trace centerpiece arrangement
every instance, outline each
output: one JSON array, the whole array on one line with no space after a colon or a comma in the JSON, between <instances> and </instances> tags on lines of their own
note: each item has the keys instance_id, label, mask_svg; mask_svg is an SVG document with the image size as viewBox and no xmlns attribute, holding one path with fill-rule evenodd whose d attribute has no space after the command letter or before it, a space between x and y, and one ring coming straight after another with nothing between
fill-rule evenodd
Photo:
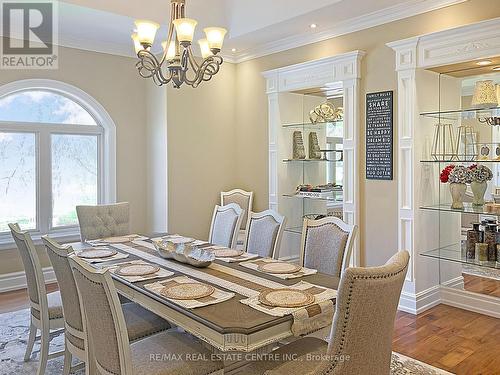
<instances>
[{"instance_id":1,"label":"centerpiece arrangement","mask_svg":"<svg viewBox=\"0 0 500 375\"><path fill-rule=\"evenodd\" d=\"M489 168L483 165L474 164L468 167L460 165L448 165L440 172L440 181L443 183L450 183L450 191L452 198L451 209L464 209L463 202L465 195L467 184L470 184L474 196L473 201L474 206L484 206L484 197L487 187L487 182L493 178L493 174Z\"/></svg>"}]
</instances>

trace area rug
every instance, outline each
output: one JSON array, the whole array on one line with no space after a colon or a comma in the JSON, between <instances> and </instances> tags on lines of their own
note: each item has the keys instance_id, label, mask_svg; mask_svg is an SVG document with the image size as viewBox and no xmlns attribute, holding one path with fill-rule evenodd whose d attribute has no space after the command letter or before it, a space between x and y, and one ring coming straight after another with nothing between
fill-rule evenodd
<instances>
[{"instance_id":1,"label":"area rug","mask_svg":"<svg viewBox=\"0 0 500 375\"><path fill-rule=\"evenodd\" d=\"M39 343L35 343L32 358L29 362L24 362L23 359L26 346L29 329L29 309L10 313L0 314L0 374L5 375L29 375L36 374L38 366ZM451 374L447 372L410 358L397 353L393 353L391 367L391 375L446 375ZM62 357L48 361L45 375L58 375L62 373L63 363ZM50 347L50 352L60 351L64 349L64 335L61 333L52 339ZM74 373L77 375L84 375L84 370Z\"/></svg>"}]
</instances>

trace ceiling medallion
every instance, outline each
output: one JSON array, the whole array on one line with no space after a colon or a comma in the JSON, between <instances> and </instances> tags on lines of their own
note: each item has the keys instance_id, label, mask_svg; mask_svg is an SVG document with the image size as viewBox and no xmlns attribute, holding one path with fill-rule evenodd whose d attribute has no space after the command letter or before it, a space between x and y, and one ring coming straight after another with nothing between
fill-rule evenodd
<instances>
[{"instance_id":1,"label":"ceiling medallion","mask_svg":"<svg viewBox=\"0 0 500 375\"><path fill-rule=\"evenodd\" d=\"M136 64L139 74L144 78L151 78L157 85L161 86L172 82L174 88L180 88L184 83L195 88L204 81L209 81L213 75L218 73L223 60L218 54L221 50L227 29L217 27L209 27L204 29L207 38L198 41L200 47L203 60L197 62L191 47L197 22L196 20L185 18L185 0L171 0L171 17L168 30L168 39L162 43L163 53L160 60L150 51L160 24L154 22L142 20L135 21L136 31L132 36L136 52L139 60ZM161 67L165 67L165 73Z\"/></svg>"}]
</instances>

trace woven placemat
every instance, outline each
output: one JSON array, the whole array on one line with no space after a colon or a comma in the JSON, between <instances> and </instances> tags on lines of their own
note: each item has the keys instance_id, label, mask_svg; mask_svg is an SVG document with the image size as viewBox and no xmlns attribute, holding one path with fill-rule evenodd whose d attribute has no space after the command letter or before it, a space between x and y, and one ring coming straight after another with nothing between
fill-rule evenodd
<instances>
[{"instance_id":1,"label":"woven placemat","mask_svg":"<svg viewBox=\"0 0 500 375\"><path fill-rule=\"evenodd\" d=\"M271 289L264 291L259 294L259 302L267 306L277 307L292 308L301 307L309 305L315 302L315 296L310 293L301 290L289 288L283 288L281 289Z\"/></svg>"},{"instance_id":2,"label":"woven placemat","mask_svg":"<svg viewBox=\"0 0 500 375\"><path fill-rule=\"evenodd\" d=\"M213 251L216 257L220 258L235 257L242 255L244 252L245 251L235 249L223 248L217 248L213 250Z\"/></svg>"},{"instance_id":3,"label":"woven placemat","mask_svg":"<svg viewBox=\"0 0 500 375\"><path fill-rule=\"evenodd\" d=\"M126 276L146 276L154 274L160 271L160 267L155 265L149 264L127 264L119 267L113 272L117 275Z\"/></svg>"},{"instance_id":4,"label":"woven placemat","mask_svg":"<svg viewBox=\"0 0 500 375\"><path fill-rule=\"evenodd\" d=\"M122 236L110 237L102 239L101 241L104 242L112 244L121 243L125 243L129 242L133 240L138 236L134 235L130 235L128 236Z\"/></svg>"},{"instance_id":5,"label":"woven placemat","mask_svg":"<svg viewBox=\"0 0 500 375\"><path fill-rule=\"evenodd\" d=\"M300 266L295 264L284 262L270 262L268 263L262 263L258 265L258 270L268 273L275 274L290 274L298 272L303 268Z\"/></svg>"},{"instance_id":6,"label":"woven placemat","mask_svg":"<svg viewBox=\"0 0 500 375\"><path fill-rule=\"evenodd\" d=\"M104 249L95 248L91 249L83 250L76 255L81 258L88 259L95 259L111 257L119 253L117 251L110 249Z\"/></svg>"},{"instance_id":7,"label":"woven placemat","mask_svg":"<svg viewBox=\"0 0 500 375\"><path fill-rule=\"evenodd\" d=\"M197 299L209 296L215 292L215 288L210 285L199 283L178 283L178 284L165 287L161 290L161 294L165 297L173 299L184 300L190 300Z\"/></svg>"}]
</instances>

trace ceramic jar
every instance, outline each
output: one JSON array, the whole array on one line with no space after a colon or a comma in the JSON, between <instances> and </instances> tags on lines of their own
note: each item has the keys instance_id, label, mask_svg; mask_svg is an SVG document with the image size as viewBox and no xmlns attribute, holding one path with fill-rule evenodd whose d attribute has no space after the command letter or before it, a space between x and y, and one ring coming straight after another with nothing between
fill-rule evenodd
<instances>
[{"instance_id":1,"label":"ceramic jar","mask_svg":"<svg viewBox=\"0 0 500 375\"><path fill-rule=\"evenodd\" d=\"M478 264L482 264L488 261L488 244L484 243L478 243L476 244L475 253L475 259Z\"/></svg>"}]
</instances>

